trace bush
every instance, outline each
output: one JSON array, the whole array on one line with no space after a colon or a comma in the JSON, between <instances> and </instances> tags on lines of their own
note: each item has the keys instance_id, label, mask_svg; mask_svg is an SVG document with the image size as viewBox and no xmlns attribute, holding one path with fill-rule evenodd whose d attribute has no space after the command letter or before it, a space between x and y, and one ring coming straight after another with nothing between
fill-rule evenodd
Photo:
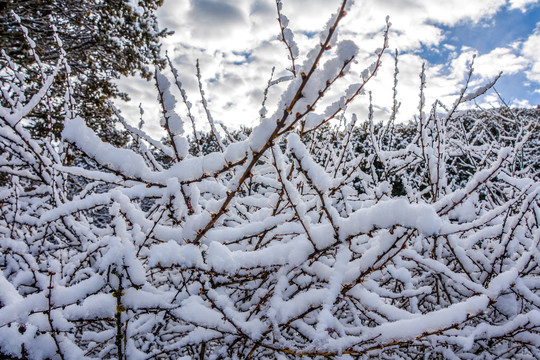
<instances>
[{"instance_id":1,"label":"bush","mask_svg":"<svg viewBox=\"0 0 540 360\"><path fill-rule=\"evenodd\" d=\"M359 83L352 81L346 93L334 93L334 82L348 76L358 47L348 40L337 42L335 31L350 5L345 1L321 33L321 43L306 56L281 98L276 112L244 137L216 137L217 151L204 155L187 141L181 119L174 111L175 100L170 91L170 82L157 71L156 80L168 137L164 144L124 122L132 140L126 149L103 143L82 119L68 112L62 140L33 139L25 128L31 109L47 99L47 90L59 69L44 77L40 92L26 99L25 84L14 65L2 70L14 80L3 93L8 105L0 108L1 170L4 176L1 188L0 245L0 352L13 357L74 359L91 358L143 359L155 358L266 359L379 357L384 358L538 358L540 315L538 251L540 238L539 182L534 142L538 140L538 117L502 116L495 122L474 113L457 113L457 106L482 94L490 85L466 94L466 86L452 107L435 102L429 114L424 113L424 73L420 93L420 113L413 129L389 122L375 125L372 110L363 134L354 115L344 128L331 128L332 119L343 116L348 104L363 93L366 84L375 74L387 45L388 25L384 34L383 46ZM324 95L337 100L318 113L314 110ZM292 34L283 30L283 40L295 58Z\"/></svg>"}]
</instances>

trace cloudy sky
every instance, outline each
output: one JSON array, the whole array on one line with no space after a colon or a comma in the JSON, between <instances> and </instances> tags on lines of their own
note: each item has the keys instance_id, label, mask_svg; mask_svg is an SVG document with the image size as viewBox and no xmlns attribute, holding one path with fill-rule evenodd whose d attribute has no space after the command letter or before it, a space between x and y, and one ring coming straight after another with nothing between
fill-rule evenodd
<instances>
[{"instance_id":1,"label":"cloudy sky","mask_svg":"<svg viewBox=\"0 0 540 360\"><path fill-rule=\"evenodd\" d=\"M427 98L429 102L437 98L450 105L463 84L468 62L476 55L472 87L481 85L496 76L502 70L504 74L495 87L506 103L522 106L537 106L540 102L540 0L534 0L357 0L350 12L344 19L338 35L340 40L353 40L361 50L350 75L351 82L357 81L361 71L373 61L373 52L382 45L382 32L387 14L392 24L389 45L391 50L383 58L383 66L367 90L372 90L377 121L387 121L391 102L394 63L393 50L399 50L398 98L401 103L398 119L406 122L418 112L419 71L424 61L427 67ZM214 118L233 128L243 125L253 126L257 124L265 87L275 66L274 79L291 73L287 70L291 65L286 47L278 38L279 30L275 0L166 0L158 15L161 26L176 32L165 40L163 49L167 51L178 71L190 101L194 104L198 128L208 130L206 118L200 110L200 96L195 75L195 62L199 59L208 104ZM301 64L304 54L318 43L318 33L342 0L283 0L283 12L289 19L289 26L293 31L301 54L296 62ZM126 116L135 124L139 120L137 106L140 101L145 109L146 129L157 135L159 114L154 84L133 78L121 80L120 86L133 100L131 105L119 104ZM267 105L270 112L287 83L270 87ZM357 100L349 110L365 118L367 101L366 97ZM498 103L497 95L492 91L476 101L478 105L487 107ZM178 111L183 118L185 108L179 104ZM172 79L169 71L164 73Z\"/></svg>"}]
</instances>

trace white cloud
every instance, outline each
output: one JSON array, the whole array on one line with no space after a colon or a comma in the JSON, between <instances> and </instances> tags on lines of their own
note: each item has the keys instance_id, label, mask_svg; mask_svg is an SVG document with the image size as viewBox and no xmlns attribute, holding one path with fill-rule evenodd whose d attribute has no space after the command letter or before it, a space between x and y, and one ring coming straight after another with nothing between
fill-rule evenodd
<instances>
[{"instance_id":1,"label":"white cloud","mask_svg":"<svg viewBox=\"0 0 540 360\"><path fill-rule=\"evenodd\" d=\"M516 55L510 48L496 48L489 53L484 55L480 55L477 59L476 64L477 73L485 77L495 77L501 70L505 75L514 74L525 69L528 66L529 62L526 58Z\"/></svg>"},{"instance_id":2,"label":"white cloud","mask_svg":"<svg viewBox=\"0 0 540 360\"><path fill-rule=\"evenodd\" d=\"M489 17L495 14L501 7L505 5L506 0L482 0L478 1L464 0L455 0L451 1L425 1L427 15L430 20L451 26L463 21L470 21L477 22L486 17Z\"/></svg>"},{"instance_id":3,"label":"white cloud","mask_svg":"<svg viewBox=\"0 0 540 360\"><path fill-rule=\"evenodd\" d=\"M528 79L536 82L540 84L540 60L539 56L540 52L540 30L536 29L538 30L528 38L523 45L522 54L529 59L532 65L530 69L526 73Z\"/></svg>"},{"instance_id":4,"label":"white cloud","mask_svg":"<svg viewBox=\"0 0 540 360\"><path fill-rule=\"evenodd\" d=\"M474 49L463 47L459 56L452 60L451 64L455 77L459 73L463 73L467 70L467 65L475 55L474 64L474 74L480 77L480 80L487 80L496 76L502 71L505 75L515 74L527 68L529 64L529 60L522 56L516 54L514 49L506 47L496 48L485 54L480 54Z\"/></svg>"},{"instance_id":5,"label":"white cloud","mask_svg":"<svg viewBox=\"0 0 540 360\"><path fill-rule=\"evenodd\" d=\"M513 9L519 9L523 12L525 12L527 9L528 5L536 3L538 3L538 0L510 0L510 8Z\"/></svg>"},{"instance_id":6,"label":"white cloud","mask_svg":"<svg viewBox=\"0 0 540 360\"><path fill-rule=\"evenodd\" d=\"M534 107L530 104L529 100L525 99L523 100L514 100L512 103L512 105L520 108L529 108Z\"/></svg>"},{"instance_id":7,"label":"white cloud","mask_svg":"<svg viewBox=\"0 0 540 360\"><path fill-rule=\"evenodd\" d=\"M224 1L200 0L191 3L193 4L187 14L188 22L194 40L220 40L229 39L237 34L247 22L247 20L240 8L233 4L230 4Z\"/></svg>"}]
</instances>

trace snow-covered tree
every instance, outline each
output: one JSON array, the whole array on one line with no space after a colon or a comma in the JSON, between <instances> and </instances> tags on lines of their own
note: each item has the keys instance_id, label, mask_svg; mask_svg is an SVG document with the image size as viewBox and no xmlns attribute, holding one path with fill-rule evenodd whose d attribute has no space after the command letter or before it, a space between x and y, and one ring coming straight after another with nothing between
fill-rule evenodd
<instances>
[{"instance_id":1,"label":"snow-covered tree","mask_svg":"<svg viewBox=\"0 0 540 360\"><path fill-rule=\"evenodd\" d=\"M35 107L48 101L50 84L65 71L61 65L44 74L36 93L26 91L31 87L14 62L5 69L14 81L2 89L6 103L0 109L0 169L2 175L0 194L0 353L17 358L216 359L377 358L531 358L540 356L539 201L540 186L537 169L538 117L502 113L496 122L472 112L459 113L458 106L484 93L492 84L471 91L465 86L453 105L437 102L426 112L424 101L425 75L421 72L420 109L413 133L392 121L376 122L371 109L363 142L358 144L358 118L346 113L347 105L364 94L367 82L376 74L387 46L388 26L372 64L355 80L350 72L358 47L349 40L338 40L336 30L351 4L345 0L320 33L320 43L306 55L304 63L292 63L296 75L285 89L273 115L262 114L260 123L247 137L220 139L215 133L216 151L208 154L195 148L190 155L186 124L176 112L170 81L157 70L155 78L168 141L160 142L121 119L132 139L125 149L104 142L73 112L68 112L61 140L32 137L25 127L34 119L28 116ZM282 30L286 46L295 50L293 34ZM335 91L335 83L349 79L348 91ZM345 126L333 131L332 122L339 118ZM282 13L279 24L288 23Z\"/></svg>"}]
</instances>

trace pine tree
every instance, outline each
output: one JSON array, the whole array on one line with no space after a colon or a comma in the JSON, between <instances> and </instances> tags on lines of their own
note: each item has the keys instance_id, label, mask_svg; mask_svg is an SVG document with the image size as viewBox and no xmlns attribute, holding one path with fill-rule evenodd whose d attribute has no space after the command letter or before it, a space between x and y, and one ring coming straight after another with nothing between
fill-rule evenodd
<instances>
[{"instance_id":1,"label":"pine tree","mask_svg":"<svg viewBox=\"0 0 540 360\"><path fill-rule=\"evenodd\" d=\"M70 71L70 78L76 113L86 119L88 125L99 134L102 139L117 144L124 142L124 138L114 127L112 122L113 110L109 103L113 98L128 99L127 94L120 92L114 81L123 75L140 75L149 80L152 75L149 64L164 66L164 60L160 56L160 39L170 33L165 29L159 29L154 11L162 4L162 0L145 0L135 1L113 0L22 0L0 4L0 47L6 53L0 61L0 67L6 66L9 59L25 68L26 77L39 78L41 70L56 67L59 59L59 45L56 39L60 39ZM66 72L62 72L51 89L52 100L49 106L40 106L32 113L36 121L31 130L34 137L41 137L51 132L57 137L62 129L65 112L62 100L66 91L66 82L61 78ZM32 50L26 37L38 45ZM21 25L28 29L25 37ZM56 27L56 37L52 25Z\"/></svg>"}]
</instances>

